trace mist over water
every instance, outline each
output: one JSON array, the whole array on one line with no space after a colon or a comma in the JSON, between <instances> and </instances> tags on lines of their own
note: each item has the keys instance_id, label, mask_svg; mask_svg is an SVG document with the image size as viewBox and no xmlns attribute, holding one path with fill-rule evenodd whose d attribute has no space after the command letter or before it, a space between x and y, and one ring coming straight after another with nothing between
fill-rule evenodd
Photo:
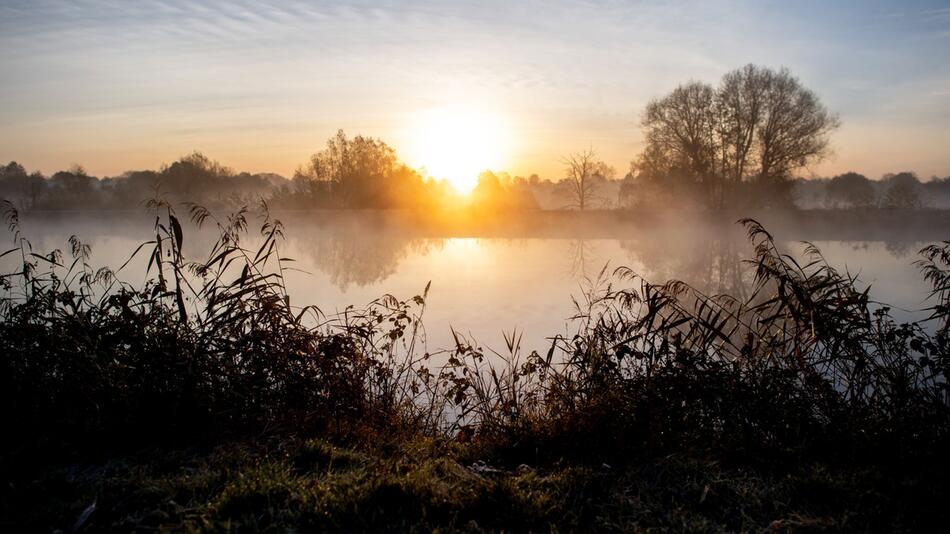
<instances>
[{"instance_id":1,"label":"mist over water","mask_svg":"<svg viewBox=\"0 0 950 534\"><path fill-rule=\"evenodd\" d=\"M523 349L545 350L550 336L573 332L574 299L583 306L584 292L595 286L603 270L607 283L614 268L625 265L655 283L677 278L708 294L725 293L745 298L752 286L752 266L745 262L752 253L741 228L730 220L715 224L685 219L680 215L637 221L547 220L540 226L510 224L504 232L481 229L421 228L378 213L277 213L286 225L282 256L292 258L295 270L285 274L293 306L316 305L326 316L347 311L347 306L361 307L387 293L403 300L422 293L427 283L432 281L424 316L428 350L433 351L453 346L452 329L496 350L504 346L503 332L520 331ZM924 319L928 287L913 264L918 250L934 240L921 240L919 232L902 232L899 226L888 231L863 225L828 224L819 232L798 221L773 222L778 243L797 259L805 260L803 239L818 246L832 266L857 276L859 289L870 285L872 299L891 305L896 320ZM23 218L23 231L38 252L67 248L68 237L75 234L92 247L92 266L120 267L140 243L152 238L154 218L142 210L122 213L30 213ZM212 224L199 230L187 222L185 230L185 253L192 259L204 259L217 233ZM147 257L143 252L119 273L119 279L137 286L144 282ZM256 229L252 217L246 247L253 248Z\"/></svg>"}]
</instances>

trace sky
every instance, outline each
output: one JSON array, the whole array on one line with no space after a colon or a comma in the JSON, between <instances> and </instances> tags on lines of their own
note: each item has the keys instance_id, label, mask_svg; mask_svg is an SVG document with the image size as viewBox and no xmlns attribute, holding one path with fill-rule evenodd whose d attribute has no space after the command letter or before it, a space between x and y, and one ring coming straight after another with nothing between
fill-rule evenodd
<instances>
[{"instance_id":1,"label":"sky","mask_svg":"<svg viewBox=\"0 0 950 534\"><path fill-rule=\"evenodd\" d=\"M237 170L290 174L338 130L382 138L414 165L425 165L426 156L414 144L413 123L432 109L451 108L489 117L504 130L504 153L492 170L557 179L563 175L562 155L591 147L622 176L643 146L639 119L647 102L692 79L716 83L725 72L748 63L788 68L842 118L842 126L832 138L833 156L801 174L822 177L853 169L874 178L891 171L913 170L923 178L950 175L950 2L919 1L673 2L537 2L533 1L375 2L84 0L80 1L0 0L0 158L49 173L79 162L93 175L110 176L132 169L156 168L196 149Z\"/></svg>"}]
</instances>

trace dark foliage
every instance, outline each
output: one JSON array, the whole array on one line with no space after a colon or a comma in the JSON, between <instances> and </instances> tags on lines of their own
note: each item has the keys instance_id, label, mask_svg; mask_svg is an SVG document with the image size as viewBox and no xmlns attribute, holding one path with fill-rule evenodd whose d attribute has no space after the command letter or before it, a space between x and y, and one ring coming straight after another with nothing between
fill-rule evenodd
<instances>
[{"instance_id":1,"label":"dark foliage","mask_svg":"<svg viewBox=\"0 0 950 534\"><path fill-rule=\"evenodd\" d=\"M728 295L708 296L678 281L656 286L621 268L615 275L635 287L618 289L604 280L577 309L584 326L574 338L557 338L547 355L530 354L522 364L513 359L503 373L489 369L490 380L481 379L474 366L459 362L475 423L490 445L504 444L552 458L565 456L622 458L634 451L702 450L719 456L787 460L801 457L919 459L922 453L934 459L947 443L950 420L946 374L948 370L947 291L947 246L924 248L923 270L935 288L934 318L941 324L895 324L885 306L871 301L867 292L856 291L853 278L840 274L827 264L814 246L805 265L778 251L770 234L752 220L745 220L755 251L756 284L753 293L742 302ZM485 356L469 345L460 344L457 355L479 363Z\"/></svg>"},{"instance_id":2,"label":"dark foliage","mask_svg":"<svg viewBox=\"0 0 950 534\"><path fill-rule=\"evenodd\" d=\"M19 266L2 277L4 292L0 307L0 392L7 435L1 454L10 459L77 450L101 456L148 446L182 446L262 435L315 436L346 441L369 436L386 443L426 440L463 447L452 457L496 464L512 472L521 462L537 466L636 466L638 461L675 454L782 472L818 463L914 476L944 469L950 426L948 290L950 244L925 248L919 265L934 288L933 317L926 323L899 324L847 275L835 271L812 246L805 264L779 251L769 233L753 220L742 220L754 245L755 288L747 298L704 294L678 281L654 285L626 269L602 273L577 307L578 334L555 337L548 352L522 355L518 334L507 335L507 354L489 354L458 334L455 349L438 355L419 354L425 293L403 303L390 296L330 318L313 307L295 307L285 290L284 275L294 260L280 256L282 224L259 209L259 238L249 238L250 213L245 208L222 220L196 204L188 210L195 225L216 224L221 235L204 260L183 257L183 226L171 204L156 198L148 206L156 212L155 237L134 251L148 258L148 281L140 289L120 281L116 272L88 266L89 248L73 237L67 254L34 252L19 228L18 213L7 204L4 214L17 246L3 253ZM516 492L503 485L480 487L491 494L439 508L429 483L447 476L445 470L414 487L385 469L355 494L326 505L336 510L370 510L379 516L342 515L361 529L394 515L432 526L491 516L468 506L514 505ZM248 503L232 495L211 511L218 521L303 492L283 462L258 481L280 494ZM305 513L290 523L342 529L350 523L328 525ZM723 517L718 524L748 529L740 517ZM282 513L313 509L288 500ZM542 526L541 516L524 518L526 530ZM616 477L604 495L618 496Z\"/></svg>"},{"instance_id":3,"label":"dark foliage","mask_svg":"<svg viewBox=\"0 0 950 534\"><path fill-rule=\"evenodd\" d=\"M245 209L219 222L206 209L193 205L190 215L197 224L215 223L221 236L204 261L188 261L182 256L183 228L170 204L156 199L149 207L157 211L154 239L140 245L133 255L148 254L149 280L140 290L122 282L106 267L95 272L87 263L90 250L75 237L70 240L70 252L34 253L28 240L20 236L16 211L8 206L4 214L18 245L3 254L19 257L21 268L2 277L5 295L0 305L0 345L3 353L0 392L7 428L23 439L5 443L15 449L45 443L140 444L155 440L189 440L222 432L240 432L275 425L321 429L396 414L402 388L396 347L405 333L414 331L411 305L386 296L360 311L329 321L314 307L294 308L284 290L283 275L293 260L279 255L282 224L265 216L261 221L259 244L250 250L241 245L248 223ZM308 318L319 326L304 326Z\"/></svg>"}]
</instances>

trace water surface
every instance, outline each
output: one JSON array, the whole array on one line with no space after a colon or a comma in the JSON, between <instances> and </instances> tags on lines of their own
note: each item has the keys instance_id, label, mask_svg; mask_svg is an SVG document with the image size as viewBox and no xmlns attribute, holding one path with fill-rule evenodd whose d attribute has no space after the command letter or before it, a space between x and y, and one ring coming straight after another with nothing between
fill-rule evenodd
<instances>
[{"instance_id":1,"label":"water surface","mask_svg":"<svg viewBox=\"0 0 950 534\"><path fill-rule=\"evenodd\" d=\"M488 347L503 348L503 332L522 332L524 349L544 349L550 336L571 331L575 303L605 267L608 273L618 266L627 266L653 282L679 278L710 294L721 293L744 295L751 287L751 273L743 261L752 254L741 228L730 222L714 225L670 219L640 223L625 221L572 226L513 232L520 235L471 235L415 228L371 214L285 214L286 231L281 256L292 257L300 271L286 274L294 305L314 304L327 314L339 313L349 305L362 306L386 293L404 300L418 294L431 282L424 318L429 351L451 346L453 328ZM812 240L834 267L858 275L860 288L871 284L873 298L891 304L899 321L925 317L927 287L913 263L917 250L934 240L870 230L862 234L860 228L846 232L845 239L834 239L840 231ZM136 210L128 213L34 213L23 216L23 230L36 250L68 249L66 240L75 233L93 248L92 265L120 266L140 243L153 237L154 216ZM204 258L216 236L212 224L201 230L185 225L185 252L194 259ZM794 228L776 233L780 246L799 259L805 246L798 240L811 237ZM137 285L144 280L144 254L119 274L121 279ZM258 223L251 218L251 233Z\"/></svg>"}]
</instances>

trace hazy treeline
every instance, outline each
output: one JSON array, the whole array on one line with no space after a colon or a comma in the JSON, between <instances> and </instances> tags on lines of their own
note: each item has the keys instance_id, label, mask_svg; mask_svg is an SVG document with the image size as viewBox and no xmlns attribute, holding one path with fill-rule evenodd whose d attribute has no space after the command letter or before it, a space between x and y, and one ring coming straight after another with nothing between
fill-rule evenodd
<instances>
[{"instance_id":1,"label":"hazy treeline","mask_svg":"<svg viewBox=\"0 0 950 534\"><path fill-rule=\"evenodd\" d=\"M78 164L47 177L14 162L0 168L0 195L24 209L128 209L157 196L215 206L236 206L261 197L276 209L342 208L347 209L405 208L426 210L464 206L497 209L580 209L679 207L703 209L788 207L813 208L895 208L950 207L950 177L921 182L912 171L888 174L876 182L852 171L832 178L804 180L795 176L830 154L830 136L841 123L812 90L803 86L788 70L748 65L725 74L717 86L693 80L648 103L641 117L646 146L634 159L626 176L618 180L615 169L599 159L593 147L562 157L563 175L552 180L485 171L469 196L460 195L447 181L424 176L401 161L393 148L381 140L362 136L349 137L341 130L288 179L277 174L236 172L197 151L157 170L129 171L117 177L95 178Z\"/></svg>"},{"instance_id":2,"label":"hazy treeline","mask_svg":"<svg viewBox=\"0 0 950 534\"><path fill-rule=\"evenodd\" d=\"M0 168L0 195L20 206L33 209L64 209L77 208L110 209L140 209L143 201L158 194L168 194L179 200L221 202L270 195L272 190L287 180L275 174L261 174L237 173L200 153L195 152L157 170L128 171L119 176L98 178L88 174L82 166L76 165L47 177L38 172L28 173L22 165L12 162Z\"/></svg>"},{"instance_id":3,"label":"hazy treeline","mask_svg":"<svg viewBox=\"0 0 950 534\"><path fill-rule=\"evenodd\" d=\"M133 209L157 193L176 199L227 207L262 198L278 209L351 208L429 208L455 204L463 200L446 183L425 178L396 161L391 167L374 170L376 177L386 187L380 188L367 175L357 173L339 180L320 179L310 163L290 179L271 173L235 172L196 151L158 170L130 171L119 176L98 178L87 174L80 165L46 176L37 171L30 172L17 162L0 165L0 195L24 209ZM876 181L853 171L830 178L790 179L783 205L803 209L950 208L950 176L922 181L912 171L886 174ZM541 178L536 174L526 177L485 171L467 203L523 209L581 209L575 189L581 182L566 178L556 181ZM617 180L610 174L595 174L585 179L585 209L635 209L656 206L698 207L694 196L664 201L658 194L672 195L673 191L645 184L642 175L632 172ZM384 146L381 141L364 140Z\"/></svg>"},{"instance_id":4,"label":"hazy treeline","mask_svg":"<svg viewBox=\"0 0 950 534\"><path fill-rule=\"evenodd\" d=\"M162 196L172 201L190 201L217 207L231 207L263 198L275 209L381 209L394 208L427 209L458 206L461 202L468 206L519 209L554 209L570 207L572 202L570 186L566 180L556 182L541 179L536 175L525 177L486 171L480 175L477 186L468 196L462 196L445 181L425 177L398 160L393 149L381 141L360 136L350 139L341 131L328 142L326 149L316 154L289 179L277 174L236 172L197 151L157 170L129 171L118 176L100 178L89 175L80 164L47 176L37 171L31 172L15 161L0 167L0 197L8 199L22 209L137 209L146 199ZM620 182L596 176L594 182L614 198ZM608 197L597 196L597 202Z\"/></svg>"},{"instance_id":5,"label":"hazy treeline","mask_svg":"<svg viewBox=\"0 0 950 534\"><path fill-rule=\"evenodd\" d=\"M950 207L950 176L942 178L932 177L927 181L921 181L915 173L910 171L886 174L879 180L872 180L865 176L854 172L849 172L830 178L821 178L809 180L800 179L795 182L796 204L803 208L826 208L830 209L853 208L946 208Z\"/></svg>"},{"instance_id":6,"label":"hazy treeline","mask_svg":"<svg viewBox=\"0 0 950 534\"><path fill-rule=\"evenodd\" d=\"M361 136L349 138L341 131L329 140L325 149L317 153L289 179L273 173L253 174L246 172L237 172L197 151L157 170L128 171L119 176L99 178L89 175L80 164L47 176L37 171L31 172L15 161L0 167L0 196L25 209L137 209L146 199L163 197L173 202L194 202L216 207L231 207L263 198L276 209L309 209L330 208L359 209L398 208L427 209L457 205L461 197L448 183L423 176L400 161L391 147L379 140ZM559 188L552 183L541 184L537 176L527 179L485 171L479 178L478 185L465 200L466 204L499 208L538 208L530 189L536 189L540 195L557 196Z\"/></svg>"}]
</instances>

